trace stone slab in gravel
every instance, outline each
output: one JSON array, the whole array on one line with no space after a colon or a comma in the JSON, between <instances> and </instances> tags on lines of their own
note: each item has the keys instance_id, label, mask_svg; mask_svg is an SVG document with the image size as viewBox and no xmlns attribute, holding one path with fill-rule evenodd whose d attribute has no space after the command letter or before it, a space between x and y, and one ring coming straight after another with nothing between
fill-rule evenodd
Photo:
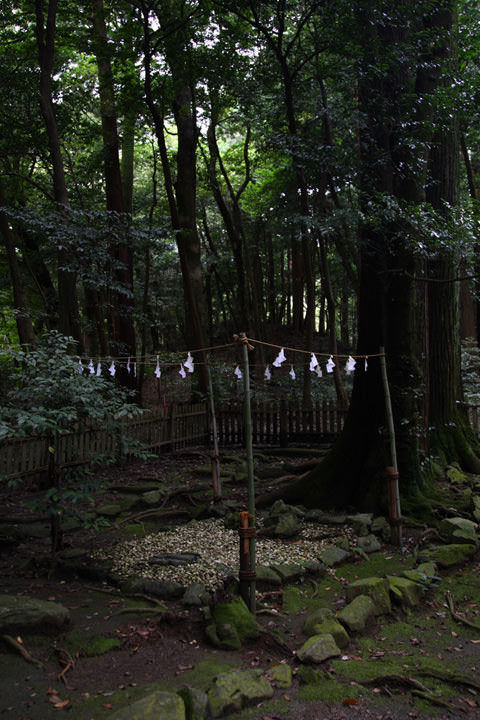
<instances>
[{"instance_id":1,"label":"stone slab in gravel","mask_svg":"<svg viewBox=\"0 0 480 720\"><path fill-rule=\"evenodd\" d=\"M295 564L281 564L283 565L272 564L271 567L280 577L283 583L285 583L294 581L301 577L305 574L305 570L302 566Z\"/></svg>"},{"instance_id":2,"label":"stone slab in gravel","mask_svg":"<svg viewBox=\"0 0 480 720\"><path fill-rule=\"evenodd\" d=\"M379 551L381 548L381 544L378 539L374 534L366 534L358 537L357 543L358 547L366 553L371 553Z\"/></svg>"},{"instance_id":3,"label":"stone slab in gravel","mask_svg":"<svg viewBox=\"0 0 480 720\"><path fill-rule=\"evenodd\" d=\"M268 566L262 565L258 565L256 568L256 580L259 587L260 588L271 586L279 586L282 584L282 580L279 574L274 570Z\"/></svg>"},{"instance_id":4,"label":"stone slab in gravel","mask_svg":"<svg viewBox=\"0 0 480 720\"><path fill-rule=\"evenodd\" d=\"M0 633L17 632L48 632L52 630L60 630L70 622L70 613L68 609L59 603L8 595L0 595Z\"/></svg>"},{"instance_id":5,"label":"stone slab in gravel","mask_svg":"<svg viewBox=\"0 0 480 720\"><path fill-rule=\"evenodd\" d=\"M358 595L338 613L338 620L347 627L350 631L357 632L362 632L365 628L369 620L374 617L375 611L374 601L368 595Z\"/></svg>"},{"instance_id":6,"label":"stone slab in gravel","mask_svg":"<svg viewBox=\"0 0 480 720\"><path fill-rule=\"evenodd\" d=\"M371 577L359 579L349 584L346 589L346 593L347 601L351 601L358 595L368 595L374 603L375 615L379 615L391 612L391 606L388 583L385 578Z\"/></svg>"},{"instance_id":7,"label":"stone slab in gravel","mask_svg":"<svg viewBox=\"0 0 480 720\"><path fill-rule=\"evenodd\" d=\"M261 670L250 670L244 671L232 670L217 677L208 692L211 713L214 719L226 714L239 711L244 707L251 704L258 703L273 696L274 691L271 685L263 675Z\"/></svg>"},{"instance_id":8,"label":"stone slab in gravel","mask_svg":"<svg viewBox=\"0 0 480 720\"><path fill-rule=\"evenodd\" d=\"M186 720L185 706L181 697L175 693L157 691L134 703L117 711L109 716L109 720Z\"/></svg>"},{"instance_id":9,"label":"stone slab in gravel","mask_svg":"<svg viewBox=\"0 0 480 720\"><path fill-rule=\"evenodd\" d=\"M324 634L322 635L315 635L309 638L297 652L297 657L301 662L306 663L318 664L329 658L340 656L341 652L334 639L331 634Z\"/></svg>"}]
</instances>

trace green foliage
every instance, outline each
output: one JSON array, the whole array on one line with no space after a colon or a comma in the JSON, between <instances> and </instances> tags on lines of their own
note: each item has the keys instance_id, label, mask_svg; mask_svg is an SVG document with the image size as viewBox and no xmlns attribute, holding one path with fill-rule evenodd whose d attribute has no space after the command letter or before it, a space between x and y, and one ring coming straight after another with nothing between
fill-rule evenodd
<instances>
[{"instance_id":1,"label":"green foliage","mask_svg":"<svg viewBox=\"0 0 480 720\"><path fill-rule=\"evenodd\" d=\"M9 385L0 409L0 439L35 434L53 436L96 424L104 426L140 414L141 408L129 401L129 393L105 378L91 374L71 352L74 348L74 341L55 331L50 331L43 335L35 347L27 350L13 347L5 348L3 358L7 365L9 373Z\"/></svg>"}]
</instances>

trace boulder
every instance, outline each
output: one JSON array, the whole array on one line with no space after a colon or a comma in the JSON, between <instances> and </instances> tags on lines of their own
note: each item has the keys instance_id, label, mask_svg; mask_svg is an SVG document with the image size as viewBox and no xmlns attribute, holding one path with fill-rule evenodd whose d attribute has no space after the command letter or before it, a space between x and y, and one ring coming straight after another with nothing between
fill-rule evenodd
<instances>
[{"instance_id":1,"label":"boulder","mask_svg":"<svg viewBox=\"0 0 480 720\"><path fill-rule=\"evenodd\" d=\"M64 628L70 622L70 613L68 609L59 603L9 595L0 595L0 634L12 632L30 632L43 633Z\"/></svg>"},{"instance_id":2,"label":"boulder","mask_svg":"<svg viewBox=\"0 0 480 720\"><path fill-rule=\"evenodd\" d=\"M109 720L186 720L185 705L181 697L175 693L157 691L117 711L109 716Z\"/></svg>"},{"instance_id":3,"label":"boulder","mask_svg":"<svg viewBox=\"0 0 480 720\"><path fill-rule=\"evenodd\" d=\"M442 536L444 536L450 541L454 543L471 543L476 546L478 545L478 540L476 532L477 524L470 520L458 517L442 519L439 530Z\"/></svg>"},{"instance_id":4,"label":"boulder","mask_svg":"<svg viewBox=\"0 0 480 720\"><path fill-rule=\"evenodd\" d=\"M476 521L480 523L480 496L476 495L472 495L471 500L471 502L472 514L475 520Z\"/></svg>"},{"instance_id":5,"label":"boulder","mask_svg":"<svg viewBox=\"0 0 480 720\"><path fill-rule=\"evenodd\" d=\"M351 601L358 595L368 595L372 600L374 604L374 609L375 615L379 615L391 612L391 604L388 590L389 590L388 582L385 578L371 577L357 580L348 585L346 591L347 601Z\"/></svg>"},{"instance_id":6,"label":"boulder","mask_svg":"<svg viewBox=\"0 0 480 720\"><path fill-rule=\"evenodd\" d=\"M301 662L306 663L318 664L329 658L340 656L341 652L334 639L329 633L324 635L315 635L309 638L297 652L297 657Z\"/></svg>"},{"instance_id":7,"label":"boulder","mask_svg":"<svg viewBox=\"0 0 480 720\"><path fill-rule=\"evenodd\" d=\"M433 581L437 578L437 573L438 571L436 563L432 562L426 562L420 564L417 568L403 571L402 576L408 579L419 584L424 587L431 585Z\"/></svg>"},{"instance_id":8,"label":"boulder","mask_svg":"<svg viewBox=\"0 0 480 720\"><path fill-rule=\"evenodd\" d=\"M228 713L237 712L248 705L257 703L272 697L274 693L272 686L262 674L262 670L248 670L244 671L232 670L217 677L208 692L208 699L213 719Z\"/></svg>"},{"instance_id":9,"label":"boulder","mask_svg":"<svg viewBox=\"0 0 480 720\"><path fill-rule=\"evenodd\" d=\"M365 536L369 534L371 527L373 519L373 514L369 513L360 513L356 514L347 516L347 522L351 524L356 535L361 536Z\"/></svg>"},{"instance_id":10,"label":"boulder","mask_svg":"<svg viewBox=\"0 0 480 720\"><path fill-rule=\"evenodd\" d=\"M155 506L159 504L163 499L164 495L160 490L154 489L156 490L150 490L146 492L142 493L141 499L144 504L148 506Z\"/></svg>"},{"instance_id":11,"label":"boulder","mask_svg":"<svg viewBox=\"0 0 480 720\"><path fill-rule=\"evenodd\" d=\"M211 614L211 618L212 622L207 626L206 631L207 637L213 645L225 649L230 649L235 650L240 649L245 641L258 638L260 634L260 628L255 618L250 612L242 598L235 596L231 602L216 605Z\"/></svg>"},{"instance_id":12,"label":"boulder","mask_svg":"<svg viewBox=\"0 0 480 720\"><path fill-rule=\"evenodd\" d=\"M290 666L286 663L281 663L274 666L268 671L268 675L270 679L274 682L275 686L279 688L286 689L290 688L292 684L292 671Z\"/></svg>"},{"instance_id":13,"label":"boulder","mask_svg":"<svg viewBox=\"0 0 480 720\"><path fill-rule=\"evenodd\" d=\"M375 615L375 606L372 598L367 595L358 595L338 613L338 620L347 627L350 631L357 632L362 632L371 618Z\"/></svg>"},{"instance_id":14,"label":"boulder","mask_svg":"<svg viewBox=\"0 0 480 720\"><path fill-rule=\"evenodd\" d=\"M298 534L300 530L300 525L296 514L292 512L288 512L277 516L268 516L264 522L264 526L259 534L270 537L291 537Z\"/></svg>"},{"instance_id":15,"label":"boulder","mask_svg":"<svg viewBox=\"0 0 480 720\"><path fill-rule=\"evenodd\" d=\"M372 534L367 534L362 536L358 537L357 543L358 547L366 553L371 553L379 551L381 549L381 545L376 535Z\"/></svg>"},{"instance_id":16,"label":"boulder","mask_svg":"<svg viewBox=\"0 0 480 720\"><path fill-rule=\"evenodd\" d=\"M163 581L148 578L136 577L132 577L125 581L121 586L121 590L127 594L143 593L155 596L165 600L179 598L185 593L185 587L176 581L162 580Z\"/></svg>"},{"instance_id":17,"label":"boulder","mask_svg":"<svg viewBox=\"0 0 480 720\"><path fill-rule=\"evenodd\" d=\"M390 541L391 537L391 529L389 524L386 518L382 516L379 516L373 519L371 527L371 531L373 534L381 536L384 541L386 542Z\"/></svg>"},{"instance_id":18,"label":"boulder","mask_svg":"<svg viewBox=\"0 0 480 720\"><path fill-rule=\"evenodd\" d=\"M335 545L329 545L324 548L319 554L318 556L321 562L328 567L333 567L340 564L344 561L349 557L349 552Z\"/></svg>"},{"instance_id":19,"label":"boulder","mask_svg":"<svg viewBox=\"0 0 480 720\"><path fill-rule=\"evenodd\" d=\"M404 577L391 576L387 576L390 591L393 599L403 606L409 607L413 607L419 604L421 599L421 588L418 583Z\"/></svg>"},{"instance_id":20,"label":"boulder","mask_svg":"<svg viewBox=\"0 0 480 720\"><path fill-rule=\"evenodd\" d=\"M185 686L178 691L178 695L182 698L185 706L186 720L204 720L210 717L208 697L206 693L194 687Z\"/></svg>"},{"instance_id":21,"label":"boulder","mask_svg":"<svg viewBox=\"0 0 480 720\"><path fill-rule=\"evenodd\" d=\"M268 566L262 565L258 565L256 568L256 581L258 589L264 589L270 587L276 587L281 586L282 580L279 574L272 568Z\"/></svg>"},{"instance_id":22,"label":"boulder","mask_svg":"<svg viewBox=\"0 0 480 720\"><path fill-rule=\"evenodd\" d=\"M423 550L418 554L418 559L424 562L433 562L443 568L448 568L452 566L466 563L469 559L476 552L476 548L472 543L466 544L451 544L431 547Z\"/></svg>"},{"instance_id":23,"label":"boulder","mask_svg":"<svg viewBox=\"0 0 480 720\"><path fill-rule=\"evenodd\" d=\"M201 607L209 603L210 598L210 594L203 583L194 583L188 586L182 599L181 604L186 607Z\"/></svg>"},{"instance_id":24,"label":"boulder","mask_svg":"<svg viewBox=\"0 0 480 720\"><path fill-rule=\"evenodd\" d=\"M322 607L317 609L312 613L306 617L303 626L303 633L308 636L316 634L313 630L315 626L325 621L326 620L330 620L336 618L333 612L330 608Z\"/></svg>"},{"instance_id":25,"label":"boulder","mask_svg":"<svg viewBox=\"0 0 480 720\"><path fill-rule=\"evenodd\" d=\"M334 639L338 647L342 649L348 645L350 641L350 639L345 629L335 617L327 618L316 623L312 624L312 616L310 616L310 623L305 622L304 629L304 633L310 636L319 635L325 635L330 634ZM305 624L307 626L308 632L306 632Z\"/></svg>"}]
</instances>

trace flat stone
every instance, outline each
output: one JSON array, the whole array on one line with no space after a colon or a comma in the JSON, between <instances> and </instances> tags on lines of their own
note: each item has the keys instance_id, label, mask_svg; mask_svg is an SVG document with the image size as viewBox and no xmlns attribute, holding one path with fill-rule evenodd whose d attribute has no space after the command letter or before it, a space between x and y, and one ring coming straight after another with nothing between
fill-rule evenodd
<instances>
[{"instance_id":1,"label":"flat stone","mask_svg":"<svg viewBox=\"0 0 480 720\"><path fill-rule=\"evenodd\" d=\"M188 586L182 599L181 604L186 607L201 607L209 603L210 598L210 594L203 583L194 583Z\"/></svg>"},{"instance_id":2,"label":"flat stone","mask_svg":"<svg viewBox=\"0 0 480 720\"><path fill-rule=\"evenodd\" d=\"M328 567L333 567L340 564L346 560L349 556L349 552L335 545L328 545L319 553L318 557L322 563Z\"/></svg>"},{"instance_id":3,"label":"flat stone","mask_svg":"<svg viewBox=\"0 0 480 720\"><path fill-rule=\"evenodd\" d=\"M301 565L295 564L284 564L280 565L274 564L269 567L278 574L284 584L296 580L301 577L305 574L305 569Z\"/></svg>"},{"instance_id":4,"label":"flat stone","mask_svg":"<svg viewBox=\"0 0 480 720\"><path fill-rule=\"evenodd\" d=\"M354 632L362 632L371 618L375 615L375 607L372 598L367 595L358 595L338 613L338 620L350 630Z\"/></svg>"},{"instance_id":5,"label":"flat stone","mask_svg":"<svg viewBox=\"0 0 480 720\"><path fill-rule=\"evenodd\" d=\"M159 490L149 490L149 491L142 493L141 499L146 505L150 506L154 506L159 504L163 498L163 493Z\"/></svg>"},{"instance_id":6,"label":"flat stone","mask_svg":"<svg viewBox=\"0 0 480 720\"><path fill-rule=\"evenodd\" d=\"M330 634L334 639L338 647L342 649L348 645L350 641L348 634L345 629L335 617L331 618L326 618L322 621L318 622L315 624L309 624L309 628L310 632L304 634L309 634L310 636L319 635L325 635Z\"/></svg>"},{"instance_id":7,"label":"flat stone","mask_svg":"<svg viewBox=\"0 0 480 720\"><path fill-rule=\"evenodd\" d=\"M157 691L121 709L109 716L109 720L186 720L185 705L181 697L175 693Z\"/></svg>"},{"instance_id":8,"label":"flat stone","mask_svg":"<svg viewBox=\"0 0 480 720\"><path fill-rule=\"evenodd\" d=\"M268 675L274 682L275 686L279 688L286 689L290 688L292 684L292 671L290 666L286 663L281 663L274 666L268 671Z\"/></svg>"},{"instance_id":9,"label":"flat stone","mask_svg":"<svg viewBox=\"0 0 480 720\"><path fill-rule=\"evenodd\" d=\"M366 553L370 553L377 552L381 549L381 544L375 534L368 534L363 536L358 537L357 542L357 546Z\"/></svg>"},{"instance_id":10,"label":"flat stone","mask_svg":"<svg viewBox=\"0 0 480 720\"><path fill-rule=\"evenodd\" d=\"M476 531L477 524L470 520L458 517L442 519L439 530L441 535L446 537L450 541L458 543L471 543L478 546L478 539Z\"/></svg>"},{"instance_id":11,"label":"flat stone","mask_svg":"<svg viewBox=\"0 0 480 720\"><path fill-rule=\"evenodd\" d=\"M163 553L153 556L148 559L149 564L165 566L172 566L177 567L196 563L201 558L200 554L184 552L186 553Z\"/></svg>"},{"instance_id":12,"label":"flat stone","mask_svg":"<svg viewBox=\"0 0 480 720\"><path fill-rule=\"evenodd\" d=\"M59 630L65 627L70 621L70 613L68 609L59 603L9 595L0 595L0 634L12 632L28 632L47 633L53 630Z\"/></svg>"},{"instance_id":13,"label":"flat stone","mask_svg":"<svg viewBox=\"0 0 480 720\"><path fill-rule=\"evenodd\" d=\"M434 562L444 569L452 566L466 563L469 559L476 552L476 548L472 543L466 544L451 544L431 547L423 550L418 554L418 559L424 562Z\"/></svg>"},{"instance_id":14,"label":"flat stone","mask_svg":"<svg viewBox=\"0 0 480 720\"><path fill-rule=\"evenodd\" d=\"M208 698L212 717L217 718L229 713L236 712L249 705L257 703L272 697L274 693L272 686L259 670L248 670L244 671L232 670L217 677L208 692Z\"/></svg>"},{"instance_id":15,"label":"flat stone","mask_svg":"<svg viewBox=\"0 0 480 720\"><path fill-rule=\"evenodd\" d=\"M324 635L315 635L309 638L297 652L297 657L302 662L318 664L329 658L339 656L341 652L332 635L326 634Z\"/></svg>"},{"instance_id":16,"label":"flat stone","mask_svg":"<svg viewBox=\"0 0 480 720\"><path fill-rule=\"evenodd\" d=\"M122 506L118 503L110 503L112 504L107 504L97 507L95 511L97 515L101 515L107 517L115 517L119 515L123 511Z\"/></svg>"},{"instance_id":17,"label":"flat stone","mask_svg":"<svg viewBox=\"0 0 480 720\"><path fill-rule=\"evenodd\" d=\"M408 607L414 607L420 603L421 597L421 588L419 584L405 577L387 576L390 591L394 599L396 599L402 605Z\"/></svg>"},{"instance_id":18,"label":"flat stone","mask_svg":"<svg viewBox=\"0 0 480 720\"><path fill-rule=\"evenodd\" d=\"M347 516L347 522L351 524L356 535L361 536L365 536L369 534L373 518L373 514L369 513L358 513L356 514Z\"/></svg>"},{"instance_id":19,"label":"flat stone","mask_svg":"<svg viewBox=\"0 0 480 720\"><path fill-rule=\"evenodd\" d=\"M272 568L268 566L262 565L256 565L256 581L259 588L271 587L272 586L278 587L282 584L282 580L279 574Z\"/></svg>"},{"instance_id":20,"label":"flat stone","mask_svg":"<svg viewBox=\"0 0 480 720\"><path fill-rule=\"evenodd\" d=\"M122 584L122 590L131 594L136 593L141 593L150 594L165 600L179 598L185 593L185 587L179 583L166 580L162 581L146 578L134 577L129 579Z\"/></svg>"},{"instance_id":21,"label":"flat stone","mask_svg":"<svg viewBox=\"0 0 480 720\"><path fill-rule=\"evenodd\" d=\"M346 589L347 601L351 601L358 595L368 595L373 600L375 611L375 615L379 615L391 612L391 606L388 583L385 578L371 577L357 580L349 584Z\"/></svg>"}]
</instances>

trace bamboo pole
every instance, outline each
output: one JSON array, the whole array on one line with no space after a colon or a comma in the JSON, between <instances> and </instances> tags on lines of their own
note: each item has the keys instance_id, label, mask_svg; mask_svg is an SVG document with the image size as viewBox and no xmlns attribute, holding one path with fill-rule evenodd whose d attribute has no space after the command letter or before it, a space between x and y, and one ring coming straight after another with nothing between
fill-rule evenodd
<instances>
[{"instance_id":1,"label":"bamboo pole","mask_svg":"<svg viewBox=\"0 0 480 720\"><path fill-rule=\"evenodd\" d=\"M212 424L213 444L213 451L211 459L212 465L213 490L214 496L214 501L220 500L222 496L220 469L219 452L217 427L213 389L210 366L206 364L209 400Z\"/></svg>"},{"instance_id":2,"label":"bamboo pole","mask_svg":"<svg viewBox=\"0 0 480 720\"><path fill-rule=\"evenodd\" d=\"M402 540L401 533L401 511L399 491L399 479L393 415L390 392L389 388L384 347L380 347L380 356L379 356L384 393L391 459L392 465L387 469L389 484L390 517L392 532L392 542L396 545L400 545Z\"/></svg>"},{"instance_id":3,"label":"bamboo pole","mask_svg":"<svg viewBox=\"0 0 480 720\"><path fill-rule=\"evenodd\" d=\"M255 495L254 474L253 453L252 430L251 404L250 389L249 361L248 356L248 343L244 332L240 336L242 341L243 349L243 358L244 370L243 374L244 388L245 428L245 439L247 462L248 491L249 528L255 528ZM255 535L252 533L250 540L250 571L252 575L250 582L250 610L254 615L256 610L255 584L255 566L256 544Z\"/></svg>"}]
</instances>

